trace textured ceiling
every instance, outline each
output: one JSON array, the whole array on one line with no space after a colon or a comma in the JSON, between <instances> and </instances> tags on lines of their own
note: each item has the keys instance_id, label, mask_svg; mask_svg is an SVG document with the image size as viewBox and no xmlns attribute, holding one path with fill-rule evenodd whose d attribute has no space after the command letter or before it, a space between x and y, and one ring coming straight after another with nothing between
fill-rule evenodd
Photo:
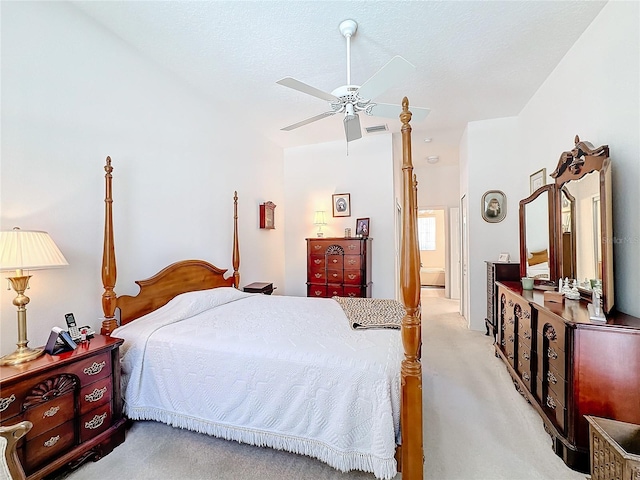
<instances>
[{"instance_id":1,"label":"textured ceiling","mask_svg":"<svg viewBox=\"0 0 640 480\"><path fill-rule=\"evenodd\" d=\"M340 114L288 132L279 131L282 127L329 110L329 103L274 83L287 75L328 92L346 83L346 42L337 28L342 20L350 18L358 21L358 29L351 42L351 83L360 85L395 55L403 56L418 68L376 101L398 104L406 94L411 105L431 108L428 119L413 125L414 161L418 164L428 155L440 155L443 163L456 162L456 147L467 122L517 115L606 3L597 1L222 1L199 2L181 1L83 1L72 3L143 54L211 97L215 104L243 113L242 120L284 148L345 138ZM362 127L386 123L392 131L398 131L399 120L361 116ZM426 136L434 139L429 145L421 141Z\"/></svg>"}]
</instances>

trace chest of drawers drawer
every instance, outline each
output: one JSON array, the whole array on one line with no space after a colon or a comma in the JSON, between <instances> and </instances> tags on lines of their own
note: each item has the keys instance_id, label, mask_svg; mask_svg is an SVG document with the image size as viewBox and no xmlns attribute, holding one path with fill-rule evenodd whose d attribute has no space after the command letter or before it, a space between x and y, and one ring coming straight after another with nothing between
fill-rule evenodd
<instances>
[{"instance_id":1,"label":"chest of drawers drawer","mask_svg":"<svg viewBox=\"0 0 640 480\"><path fill-rule=\"evenodd\" d=\"M80 408L80 413L83 414L105 403L110 403L112 396L112 388L111 379L107 377L86 386L81 389L79 398Z\"/></svg>"},{"instance_id":2,"label":"chest of drawers drawer","mask_svg":"<svg viewBox=\"0 0 640 480\"><path fill-rule=\"evenodd\" d=\"M80 420L80 441L85 442L106 430L111 424L111 407L109 404L105 404L83 415Z\"/></svg>"},{"instance_id":3,"label":"chest of drawers drawer","mask_svg":"<svg viewBox=\"0 0 640 480\"><path fill-rule=\"evenodd\" d=\"M72 447L75 441L74 421L69 421L42 433L36 437L26 442L24 447L25 469L28 472L32 472L44 463Z\"/></svg>"},{"instance_id":4,"label":"chest of drawers drawer","mask_svg":"<svg viewBox=\"0 0 640 480\"><path fill-rule=\"evenodd\" d=\"M344 271L340 270L329 269L331 268L327 269L327 283L332 284L341 284L343 281L343 272Z\"/></svg>"},{"instance_id":5,"label":"chest of drawers drawer","mask_svg":"<svg viewBox=\"0 0 640 480\"><path fill-rule=\"evenodd\" d=\"M73 390L65 394L43 403L26 411L24 415L24 419L32 422L33 426L26 436L27 441L57 426L70 420L74 417L74 401L75 399Z\"/></svg>"}]
</instances>

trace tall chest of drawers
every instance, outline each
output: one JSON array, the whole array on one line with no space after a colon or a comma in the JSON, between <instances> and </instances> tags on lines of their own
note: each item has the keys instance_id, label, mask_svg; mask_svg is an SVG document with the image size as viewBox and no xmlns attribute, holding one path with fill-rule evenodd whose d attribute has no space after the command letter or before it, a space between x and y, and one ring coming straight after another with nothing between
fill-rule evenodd
<instances>
[{"instance_id":1,"label":"tall chest of drawers","mask_svg":"<svg viewBox=\"0 0 640 480\"><path fill-rule=\"evenodd\" d=\"M331 297L335 296L354 297L371 297L371 238L336 238L307 238L307 297Z\"/></svg>"},{"instance_id":2,"label":"tall chest of drawers","mask_svg":"<svg viewBox=\"0 0 640 480\"><path fill-rule=\"evenodd\" d=\"M0 367L0 425L12 425L23 420L30 420L34 426L18 445L18 454L28 479L33 480L38 479L62 467L79 463L87 459L99 459L124 441L125 423L122 414L118 352L123 340L115 338L97 336L88 342L81 343L76 350L53 356L46 354L35 360L21 365Z\"/></svg>"},{"instance_id":3,"label":"tall chest of drawers","mask_svg":"<svg viewBox=\"0 0 640 480\"><path fill-rule=\"evenodd\" d=\"M562 303L545 302L543 291L523 290L519 282L497 282L498 336L495 354L504 361L515 385L541 416L546 430L552 438L554 451L572 468L586 472L589 470L589 428L585 416L592 415L640 425L640 319L620 313L609 315L606 324L591 321L585 301L567 300Z\"/></svg>"}]
</instances>

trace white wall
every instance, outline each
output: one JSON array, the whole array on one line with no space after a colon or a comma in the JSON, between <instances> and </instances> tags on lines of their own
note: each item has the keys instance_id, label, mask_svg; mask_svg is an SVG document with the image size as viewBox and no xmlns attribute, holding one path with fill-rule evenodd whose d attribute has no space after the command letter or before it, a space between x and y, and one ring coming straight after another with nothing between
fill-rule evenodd
<instances>
[{"instance_id":1,"label":"white wall","mask_svg":"<svg viewBox=\"0 0 640 480\"><path fill-rule=\"evenodd\" d=\"M640 317L640 305L638 269L640 262L640 187L640 2L609 2L555 69L520 114L520 136L522 143L518 151L519 162L533 171L546 167L549 173L555 169L561 153L572 148L575 134L597 146L608 143L612 162L615 300L616 309Z\"/></svg>"},{"instance_id":2,"label":"white wall","mask_svg":"<svg viewBox=\"0 0 640 480\"><path fill-rule=\"evenodd\" d=\"M2 2L2 66L0 227L7 230L14 226L48 231L71 265L58 270L34 272L29 292L28 327L30 345L44 345L51 326L63 324L64 313L73 311L79 323L97 325L101 312L101 265L104 205L104 160L108 154L113 158L115 235L118 271L117 294L137 293L133 280L146 278L173 261L189 258L203 258L222 268L231 268L233 190L239 190L239 206L242 285L261 280L284 284L284 215L283 150L244 128L241 116L218 108L211 101L140 55L71 5L58 2ZM12 352L17 337L16 308L10 303L15 293L2 288L0 292L1 354ZM276 203L276 231L258 229L258 204L270 199Z\"/></svg>"},{"instance_id":3,"label":"white wall","mask_svg":"<svg viewBox=\"0 0 640 480\"><path fill-rule=\"evenodd\" d=\"M517 135L517 117L506 118L474 122L468 124L461 146L461 169L467 169L461 180L461 195L467 195L468 203L468 215L467 224L469 239L468 250L467 309L466 316L470 328L474 330L484 330L486 311L486 260L497 260L501 252L509 252L513 261L519 261L519 200L523 197L521 193L524 186L529 184L528 176L522 173L522 166L514 157L514 152L518 152ZM501 190L506 196L506 217L501 223L488 223L482 219L482 197L487 190Z\"/></svg>"},{"instance_id":4,"label":"white wall","mask_svg":"<svg viewBox=\"0 0 640 480\"><path fill-rule=\"evenodd\" d=\"M395 205L393 175L393 150L391 134L379 134L350 143L348 149L344 141L339 141L287 149L284 153L284 182L286 186L284 196L287 214L285 237L286 258L285 263L286 282L285 291L287 295L306 296L306 238L316 237L317 227L313 225L314 211L326 210L328 225L323 228L325 237L343 237L345 228L350 227L355 235L356 218L370 218L370 235L372 239L372 296L376 298L395 298L395 236L394 211ZM349 193L351 197L351 217L332 217L332 207L331 198L333 193Z\"/></svg>"}]
</instances>

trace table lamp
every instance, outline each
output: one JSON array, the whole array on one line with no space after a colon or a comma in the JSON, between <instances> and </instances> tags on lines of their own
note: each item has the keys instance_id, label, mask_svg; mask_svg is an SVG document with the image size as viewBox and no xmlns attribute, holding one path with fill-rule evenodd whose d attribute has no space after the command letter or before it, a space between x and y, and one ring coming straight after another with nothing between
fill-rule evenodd
<instances>
[{"instance_id":1,"label":"table lamp","mask_svg":"<svg viewBox=\"0 0 640 480\"><path fill-rule=\"evenodd\" d=\"M322 226L326 225L327 224L325 216L325 211L316 211L314 217L314 225L317 225L318 227L317 237L323 237Z\"/></svg>"},{"instance_id":2,"label":"table lamp","mask_svg":"<svg viewBox=\"0 0 640 480\"><path fill-rule=\"evenodd\" d=\"M31 300L23 293L27 289L31 275L24 275L23 270L36 270L52 268L68 265L68 263L47 232L37 231L25 231L16 227L12 231L0 231L0 271L15 271L15 275L8 277L9 282L17 294L12 303L17 307L18 335L17 349L12 353L0 358L0 365L17 365L35 359L43 353L43 348L33 349L27 346L28 342L27 337L26 305Z\"/></svg>"}]
</instances>

